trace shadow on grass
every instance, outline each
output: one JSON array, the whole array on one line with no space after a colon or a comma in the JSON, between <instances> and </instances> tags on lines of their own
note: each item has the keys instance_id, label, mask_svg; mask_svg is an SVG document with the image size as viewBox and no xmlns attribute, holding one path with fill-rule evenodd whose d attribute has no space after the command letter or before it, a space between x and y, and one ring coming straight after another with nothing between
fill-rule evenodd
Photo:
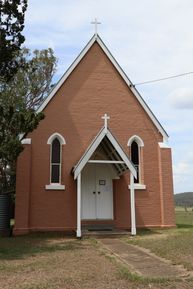
<instances>
[{"instance_id":1,"label":"shadow on grass","mask_svg":"<svg viewBox=\"0 0 193 289\"><path fill-rule=\"evenodd\" d=\"M185 228L184 229L192 228L193 230L193 225L189 224L176 224L177 228L181 229Z\"/></svg>"},{"instance_id":2,"label":"shadow on grass","mask_svg":"<svg viewBox=\"0 0 193 289\"><path fill-rule=\"evenodd\" d=\"M157 234L161 234L161 232L156 230L157 229L144 228L146 229L142 228L141 229L137 229L137 235L140 236L153 235Z\"/></svg>"},{"instance_id":3,"label":"shadow on grass","mask_svg":"<svg viewBox=\"0 0 193 289\"><path fill-rule=\"evenodd\" d=\"M58 251L77 250L84 249L84 247L80 241L76 239L69 239L65 236L61 234L53 233L39 233L37 234L32 234L25 236L21 236L9 238L0 238L0 260L8 260L21 259L26 257L33 256L44 253L50 253Z\"/></svg>"}]
</instances>

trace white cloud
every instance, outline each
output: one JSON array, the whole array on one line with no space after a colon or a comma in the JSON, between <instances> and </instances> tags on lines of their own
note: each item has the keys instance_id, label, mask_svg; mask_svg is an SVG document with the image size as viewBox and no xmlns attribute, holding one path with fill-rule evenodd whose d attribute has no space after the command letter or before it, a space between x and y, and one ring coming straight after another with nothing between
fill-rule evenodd
<instances>
[{"instance_id":1,"label":"white cloud","mask_svg":"<svg viewBox=\"0 0 193 289\"><path fill-rule=\"evenodd\" d=\"M171 104L174 108L183 109L193 109L193 86L192 88L188 87L181 87L175 90L168 96Z\"/></svg>"},{"instance_id":2,"label":"white cloud","mask_svg":"<svg viewBox=\"0 0 193 289\"><path fill-rule=\"evenodd\" d=\"M176 164L173 169L174 173L174 185L175 183L174 189L175 193L178 193L188 191L193 191L193 158L189 160L184 160Z\"/></svg>"}]
</instances>

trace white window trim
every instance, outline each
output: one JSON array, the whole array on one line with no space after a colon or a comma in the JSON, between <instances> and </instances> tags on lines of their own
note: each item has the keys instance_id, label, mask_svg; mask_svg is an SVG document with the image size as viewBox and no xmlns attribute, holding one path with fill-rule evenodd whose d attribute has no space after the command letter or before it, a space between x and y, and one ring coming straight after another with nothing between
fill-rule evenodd
<instances>
[{"instance_id":1,"label":"white window trim","mask_svg":"<svg viewBox=\"0 0 193 289\"><path fill-rule=\"evenodd\" d=\"M138 145L140 147L144 147L144 143L142 139L138 136L136 135L134 135L131 137L130 138L128 141L127 146L131 146L132 142L135 141Z\"/></svg>"},{"instance_id":2,"label":"white window trim","mask_svg":"<svg viewBox=\"0 0 193 289\"><path fill-rule=\"evenodd\" d=\"M63 136L60 134L56 132L57 133L53 133L48 139L47 144L50 144L51 145L54 139L57 138L58 138L59 142L60 140L61 145L67 144L66 143L66 142Z\"/></svg>"},{"instance_id":3,"label":"white window trim","mask_svg":"<svg viewBox=\"0 0 193 289\"><path fill-rule=\"evenodd\" d=\"M65 190L65 185L61 185L60 183L54 183L56 184L53 183L49 185L48 185L45 186L46 191L47 190Z\"/></svg>"},{"instance_id":4,"label":"white window trim","mask_svg":"<svg viewBox=\"0 0 193 289\"><path fill-rule=\"evenodd\" d=\"M50 148L50 157L49 161L50 165L50 183L49 185L45 185L45 189L48 190L65 190L65 185L62 185L61 182L62 164L62 145L66 144L66 142L63 136L57 132L53 134L48 138L47 145L48 143L51 147ZM59 140L60 144L60 164L59 179L59 183L52 183L51 181L52 167L53 163L51 162L52 152L52 145L53 141L56 137Z\"/></svg>"},{"instance_id":5,"label":"white window trim","mask_svg":"<svg viewBox=\"0 0 193 289\"><path fill-rule=\"evenodd\" d=\"M134 183L134 189L137 190L146 190L146 185L138 183ZM128 185L128 189L131 189L130 185Z\"/></svg>"},{"instance_id":6,"label":"white window trim","mask_svg":"<svg viewBox=\"0 0 193 289\"><path fill-rule=\"evenodd\" d=\"M141 152L140 148L143 147L144 147L144 143L142 139L138 136L136 135L134 135L128 140L127 147L128 145L131 149L131 146L134 140L137 143L138 147L138 152L139 164L138 168L139 178L139 183L134 183L134 189L139 190L144 190L146 189L146 185L142 184L141 181L141 176L142 178L141 173ZM129 188L130 190L130 187Z\"/></svg>"}]
</instances>

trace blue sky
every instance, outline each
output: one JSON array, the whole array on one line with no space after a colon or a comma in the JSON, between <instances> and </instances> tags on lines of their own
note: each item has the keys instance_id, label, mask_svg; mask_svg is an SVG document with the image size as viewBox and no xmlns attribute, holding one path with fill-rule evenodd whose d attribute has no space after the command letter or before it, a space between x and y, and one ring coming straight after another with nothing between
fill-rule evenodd
<instances>
[{"instance_id":1,"label":"blue sky","mask_svg":"<svg viewBox=\"0 0 193 289\"><path fill-rule=\"evenodd\" d=\"M59 79L90 39L94 32L94 27L89 23L96 18L102 23L98 28L99 34L111 52L134 84L145 81L193 71L193 35L192 31L193 23L193 0L187 0L105 0L28 0L28 9L26 15L24 34L26 38L25 46L32 49L41 49L52 47L58 60L58 70L54 79ZM137 87L142 96L155 114L170 136L168 143L172 146L174 182L175 193L187 191L193 191L193 73L187 76L170 80L143 85Z\"/></svg>"}]
</instances>

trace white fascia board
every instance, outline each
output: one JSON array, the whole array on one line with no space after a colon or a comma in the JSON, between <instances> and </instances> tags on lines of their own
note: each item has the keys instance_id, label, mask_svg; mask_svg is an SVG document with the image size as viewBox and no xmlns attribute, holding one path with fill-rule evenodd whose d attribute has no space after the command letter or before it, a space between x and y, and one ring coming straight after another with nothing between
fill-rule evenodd
<instances>
[{"instance_id":1,"label":"white fascia board","mask_svg":"<svg viewBox=\"0 0 193 289\"><path fill-rule=\"evenodd\" d=\"M110 60L126 83L146 112L154 124L158 129L158 130L162 135L165 140L167 140L169 136L168 135L153 113L140 94L127 76L116 60L112 55L102 40L98 35L96 39L97 42L103 50L104 52Z\"/></svg>"},{"instance_id":2,"label":"white fascia board","mask_svg":"<svg viewBox=\"0 0 193 289\"><path fill-rule=\"evenodd\" d=\"M94 35L83 50L81 52L79 55L72 64L67 70L61 78L53 89L45 100L40 106L37 110L37 113L41 112L47 105L56 93L60 88L65 81L76 67L88 51L94 43L96 40L95 35Z\"/></svg>"},{"instance_id":3,"label":"white fascia board","mask_svg":"<svg viewBox=\"0 0 193 289\"><path fill-rule=\"evenodd\" d=\"M160 148L171 148L167 143L163 142L159 142L158 144Z\"/></svg>"},{"instance_id":4,"label":"white fascia board","mask_svg":"<svg viewBox=\"0 0 193 289\"><path fill-rule=\"evenodd\" d=\"M85 152L77 164L74 169L74 179L76 179L79 174L82 170L90 158L97 148L98 146L101 142L105 136L106 135L105 130L105 128L103 127L90 145Z\"/></svg>"},{"instance_id":5,"label":"white fascia board","mask_svg":"<svg viewBox=\"0 0 193 289\"><path fill-rule=\"evenodd\" d=\"M128 158L126 154L125 154L123 150L117 141L108 129L107 134L108 135L106 135L114 147L121 157L122 159L125 163L134 177L136 178L137 177L137 173L135 168L134 166Z\"/></svg>"}]
</instances>

